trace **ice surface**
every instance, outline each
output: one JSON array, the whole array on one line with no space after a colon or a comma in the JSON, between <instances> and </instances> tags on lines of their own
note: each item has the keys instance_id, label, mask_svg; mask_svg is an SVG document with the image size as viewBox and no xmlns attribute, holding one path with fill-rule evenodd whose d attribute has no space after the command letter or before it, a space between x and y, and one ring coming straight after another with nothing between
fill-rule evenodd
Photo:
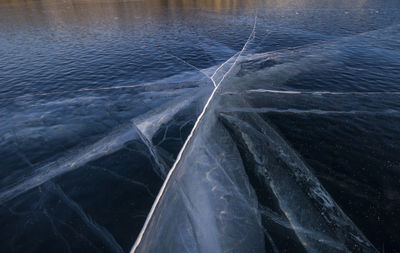
<instances>
[{"instance_id":1,"label":"ice surface","mask_svg":"<svg viewBox=\"0 0 400 253\"><path fill-rule=\"evenodd\" d=\"M239 114L233 116L225 114L220 114L221 119L231 131L236 141L238 141L247 154L248 164L254 164L255 173L260 175L276 197L280 207L308 252L337 252L374 251L373 247L352 222L341 210L298 156L272 128L256 115L248 114L244 116Z\"/></svg>"},{"instance_id":2,"label":"ice surface","mask_svg":"<svg viewBox=\"0 0 400 253\"><path fill-rule=\"evenodd\" d=\"M173 95L178 95L178 97L170 101L131 120L131 123L120 126L113 130L106 136L86 147L70 150L63 156L54 161L48 163L33 169L31 174L24 177L15 182L8 182L0 191L0 204L1 204L20 195L25 192L42 184L61 174L77 169L86 164L103 156L111 154L123 148L125 144L137 138L141 138L148 147L150 153L153 157L159 171L160 176L165 176L166 171L164 162L160 161L151 142L152 138L159 129L164 125L170 122L178 113L191 105L196 101L200 101L203 96L205 96L207 89L197 88L196 95L192 95L192 88L187 88L188 92L183 88ZM109 89L121 89L121 87L113 87L109 88L103 88L100 90ZM78 92L98 90L96 89L85 89ZM122 88L133 88L139 86L125 86ZM167 95L169 91L163 91L162 95ZM38 96L49 95L54 95L53 94L37 94ZM149 94L143 93L140 95L149 96Z\"/></svg>"},{"instance_id":3,"label":"ice surface","mask_svg":"<svg viewBox=\"0 0 400 253\"><path fill-rule=\"evenodd\" d=\"M192 70L158 81L134 85L121 85L31 94L0 99L0 103L17 107L9 118L9 109L0 108L0 112L6 119L0 128L4 135L0 140L5 168L1 172L0 209L6 229L2 233L13 232L12 240L2 243L10 250L26 241L25 248L44 249L43 237L54 246L65 246L66 251L120 252L129 250L134 242L132 252L377 252L370 240L375 239L368 234L356 214L350 214L324 183L331 182L341 189L358 189L351 194L387 209L379 197L386 194L395 204L399 197L396 182L379 193L370 183L352 179L337 167L326 168L329 173L319 175L294 148L279 131L283 124L286 133L298 133L300 139L316 133L299 131L301 120L319 119L318 123L329 128L316 138L313 157L325 156L332 160L339 160L335 153L341 146L321 151L317 149L336 145L336 141L319 146L328 137L335 140L337 125L353 126L350 120L367 121L394 119L398 123L400 112L398 101L399 91L378 82L370 84L378 70L361 79L370 82L368 87L351 81L338 85L320 77L328 71L347 74L361 71L355 66L350 66L345 62L365 51L370 55L388 54L388 47L398 42L398 26L341 38L288 28L269 30L266 22L258 22L257 14L255 20L247 18L250 36L241 40L242 50L235 50L187 27L184 35L210 54L223 53L212 57L212 62L221 62L221 55L227 56L222 63L204 69L194 60L181 55L179 50L159 53L169 55L173 61ZM261 45L278 32L299 36L320 37L331 40L280 49L266 52ZM389 126L369 128L364 131L340 133L345 136L379 132L386 136L397 127L395 123ZM388 162L386 166L398 174L397 164ZM281 126L274 126L273 117L282 117ZM396 143L395 139L377 144L387 147ZM313 80L311 87L306 78L296 79L305 76ZM353 149L361 153L360 145L354 145ZM352 176L356 178L358 172L351 169ZM399 54L389 50L392 58ZM340 80L353 80L344 75ZM14 165L15 156L21 164ZM145 216L155 198L151 211ZM341 68L354 68L346 72Z\"/></svg>"},{"instance_id":4,"label":"ice surface","mask_svg":"<svg viewBox=\"0 0 400 253\"><path fill-rule=\"evenodd\" d=\"M398 96L398 91L314 91L292 90L282 85L292 78L320 67L323 62L325 67L336 67L341 65L343 55L337 49L339 44L356 38L350 37L331 43L324 43L291 50L261 54L244 53L255 35L256 25L255 21L253 31L242 50L217 68L211 77L217 84L181 150L164 183L148 216L144 226L131 251L137 252L280 252L283 239L300 251L302 247L307 252L378 252L363 233L343 211L313 174L312 170L297 153L259 113L334 114L364 114L368 115L389 114L398 114L398 110L379 110L378 106L365 105L365 99L382 96ZM299 109L308 103L298 103L299 108L283 108L261 107L257 104L267 104L273 95L275 99L300 96L311 102L316 97L330 96L323 101L318 99L308 105L329 109ZM346 110L346 103L338 105L343 96L355 97L366 110ZM368 33L359 35L357 39L372 35ZM288 231L281 235L281 230ZM286 105L284 101L278 104Z\"/></svg>"}]
</instances>

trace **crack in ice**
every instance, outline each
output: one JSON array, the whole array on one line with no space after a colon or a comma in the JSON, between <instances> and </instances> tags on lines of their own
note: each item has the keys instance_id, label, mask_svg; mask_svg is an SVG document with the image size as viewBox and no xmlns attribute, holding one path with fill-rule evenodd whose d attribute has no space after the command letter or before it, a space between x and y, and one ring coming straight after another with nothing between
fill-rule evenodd
<instances>
[{"instance_id":1,"label":"crack in ice","mask_svg":"<svg viewBox=\"0 0 400 253\"><path fill-rule=\"evenodd\" d=\"M400 111L392 109L385 110L381 111L366 111L356 110L342 111L328 110L312 109L306 110L290 108L291 109L284 109L265 107L258 108L248 107L242 107L238 108L232 108L224 112L245 112L268 113L278 113L301 114L315 114L319 115L330 114L342 114L346 115L346 114L350 115L357 114L373 115L388 114L395 114L400 113Z\"/></svg>"},{"instance_id":2,"label":"crack in ice","mask_svg":"<svg viewBox=\"0 0 400 253\"><path fill-rule=\"evenodd\" d=\"M296 95L301 94L322 95L372 95L391 94L396 95L400 95L400 91L354 91L344 92L324 91L307 91L287 90L281 90L261 89L253 89L251 90L247 90L246 93L266 93L285 94Z\"/></svg>"},{"instance_id":3,"label":"crack in ice","mask_svg":"<svg viewBox=\"0 0 400 253\"><path fill-rule=\"evenodd\" d=\"M256 29L257 23L257 13L254 18L254 23L252 31L249 37L241 50L238 54L234 62L215 87L212 92L203 109L201 113L198 117L191 131L179 153L163 184L157 197L153 204L144 224L142 229L139 234L131 251L131 253L135 252L140 243L157 206L161 198L172 175L181 159L183 154L185 151L188 144L192 138L198 126L205 114L209 106L222 82L224 81L226 77L231 71L244 51L246 50L249 43L255 36ZM215 76L216 72L222 68L220 66L215 72L212 76L212 78ZM232 57L225 62L221 66L225 64L228 61L232 59Z\"/></svg>"},{"instance_id":4,"label":"crack in ice","mask_svg":"<svg viewBox=\"0 0 400 253\"><path fill-rule=\"evenodd\" d=\"M75 90L63 91L59 91L42 93L38 93L28 94L20 96L14 97L4 98L0 98L0 101L7 101L11 100L20 99L31 97L41 96L56 95L62 94L77 93L95 91L113 90L116 89L125 89L129 88L144 87L154 85L158 83L145 83L143 84L124 85L120 86L103 87L97 88L84 88Z\"/></svg>"},{"instance_id":5,"label":"crack in ice","mask_svg":"<svg viewBox=\"0 0 400 253\"><path fill-rule=\"evenodd\" d=\"M215 80L204 72L204 70L200 69L192 64L181 58L173 54L167 52L165 53L177 59L187 65L193 68L204 75L209 79L211 80L214 86L215 88L216 86Z\"/></svg>"},{"instance_id":6,"label":"crack in ice","mask_svg":"<svg viewBox=\"0 0 400 253\"><path fill-rule=\"evenodd\" d=\"M29 190L39 186L55 177L78 168L86 164L103 156L111 154L123 148L126 143L139 137L144 141L144 143L148 148L157 165L162 165L155 153L151 148L153 145L144 139L150 140L152 137L162 125L168 122L179 112L190 105L192 101L199 97L201 93L196 96L192 96L187 99L180 97L168 103L160 109L160 107L142 116L137 117L129 124L114 130L108 135L94 143L82 149L75 149L70 152L71 154L62 157L54 161L37 168L35 172L27 177L16 183L1 189L0 196L0 205L20 195ZM164 170L162 166L160 169Z\"/></svg>"}]
</instances>

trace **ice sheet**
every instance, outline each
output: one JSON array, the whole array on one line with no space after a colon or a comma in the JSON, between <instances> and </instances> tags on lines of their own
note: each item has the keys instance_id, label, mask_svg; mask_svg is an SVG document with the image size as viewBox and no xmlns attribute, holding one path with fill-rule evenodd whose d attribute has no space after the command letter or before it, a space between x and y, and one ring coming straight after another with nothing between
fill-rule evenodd
<instances>
[{"instance_id":1,"label":"ice sheet","mask_svg":"<svg viewBox=\"0 0 400 253\"><path fill-rule=\"evenodd\" d=\"M257 114L271 112L284 113L335 114L398 114L396 110L380 111L344 110L290 109L253 107L252 94L256 94L262 103L262 93L292 96L297 95L316 96L331 95L335 96L352 95L368 96L381 95L379 91L373 92L352 91L348 93L331 91L299 91L287 89L282 84L299 74L311 71L317 68L324 62L324 67L341 65L341 53L336 50L340 42L300 48L296 51L281 52L253 55L244 53L255 36L256 24L255 20L253 30L243 49L225 63L219 66L211 77L217 84L196 122L168 175L155 201L142 230L130 252L265 252L269 251L280 252L276 242L287 239L291 243L299 243L305 252L378 252L364 234L342 210L313 174L311 169L270 124ZM246 70L246 66L255 66L264 61L271 61L275 64L268 64L258 70ZM386 95L396 96L399 92L385 92ZM281 229L288 231L286 235L279 234ZM231 62L228 67L223 65ZM327 104L333 103L329 99Z\"/></svg>"}]
</instances>

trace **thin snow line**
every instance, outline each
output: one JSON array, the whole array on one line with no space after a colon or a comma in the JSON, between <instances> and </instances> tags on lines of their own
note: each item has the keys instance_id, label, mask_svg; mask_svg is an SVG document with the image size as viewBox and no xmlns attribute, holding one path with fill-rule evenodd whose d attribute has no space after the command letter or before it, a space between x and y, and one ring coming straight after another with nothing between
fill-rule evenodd
<instances>
[{"instance_id":1,"label":"thin snow line","mask_svg":"<svg viewBox=\"0 0 400 253\"><path fill-rule=\"evenodd\" d=\"M281 90L261 89L255 89L251 90L247 90L246 93L270 93L285 94L296 95L301 94L322 95L371 95L390 94L396 95L400 94L400 91L351 91L345 92L325 91L310 91L290 90Z\"/></svg>"},{"instance_id":2,"label":"thin snow line","mask_svg":"<svg viewBox=\"0 0 400 253\"><path fill-rule=\"evenodd\" d=\"M139 234L131 251L131 253L134 253L139 245L147 228L157 206L162 196L171 177L181 159L184 152L193 135L205 113L209 105L216 93L220 85L233 68L237 62L243 52L247 47L250 41L255 37L255 33L257 22L257 14L255 15L253 29L248 39L242 49L239 53L235 61L228 71L225 74L218 84L217 84L205 105L201 113L197 119L191 131L179 153L176 160L173 165L168 174L155 200L147 217L143 227Z\"/></svg>"},{"instance_id":3,"label":"thin snow line","mask_svg":"<svg viewBox=\"0 0 400 253\"><path fill-rule=\"evenodd\" d=\"M214 80L214 77L216 74L223 66L237 55L238 55L239 52L236 53L223 63L218 67L211 77L212 80Z\"/></svg>"},{"instance_id":4,"label":"thin snow line","mask_svg":"<svg viewBox=\"0 0 400 253\"><path fill-rule=\"evenodd\" d=\"M144 87L154 85L157 83L145 83L143 84L136 84L132 85L116 86L109 87L93 88L85 88L76 90L64 91L49 92L45 93L40 93L28 94L20 96L14 97L4 98L0 98L0 101L3 101L12 100L30 97L41 96L53 95L60 94L76 93L92 91L110 90L117 89L133 88L138 87Z\"/></svg>"},{"instance_id":5,"label":"thin snow line","mask_svg":"<svg viewBox=\"0 0 400 253\"><path fill-rule=\"evenodd\" d=\"M195 69L207 77L207 78L211 80L214 86L215 88L216 86L216 84L213 78L208 75L203 71L205 70L202 70L192 64L181 58L173 54L167 52L165 53L177 59L187 65Z\"/></svg>"},{"instance_id":6,"label":"thin snow line","mask_svg":"<svg viewBox=\"0 0 400 253\"><path fill-rule=\"evenodd\" d=\"M73 149L66 155L42 166L36 168L34 174L24 177L22 181L17 182L0 190L0 205L19 196L27 191L37 187L59 175L75 170L83 166L92 161L120 150L128 141L136 139L138 133L140 138L144 141L156 163L160 165L160 169L163 170L163 174L158 176L164 176L164 166L161 167L161 163L153 151L152 144L149 140L155 134L162 124L167 122L182 109L190 105L192 101L199 97L191 95L189 99L180 99L177 104L178 98L167 104L169 106L158 108L136 118L132 120L132 125L128 125L114 130L104 137L92 144L81 149Z\"/></svg>"},{"instance_id":7,"label":"thin snow line","mask_svg":"<svg viewBox=\"0 0 400 253\"><path fill-rule=\"evenodd\" d=\"M255 108L251 107L245 108L247 107L242 107L238 108L232 108L225 112L246 112L269 113L278 113L301 114L316 114L320 115L329 114L350 114L348 115L359 114L375 115L386 114L398 114L400 111L392 109L379 111L369 111L355 110L343 111L312 109L305 110L292 108L287 109L283 109L267 107Z\"/></svg>"}]
</instances>

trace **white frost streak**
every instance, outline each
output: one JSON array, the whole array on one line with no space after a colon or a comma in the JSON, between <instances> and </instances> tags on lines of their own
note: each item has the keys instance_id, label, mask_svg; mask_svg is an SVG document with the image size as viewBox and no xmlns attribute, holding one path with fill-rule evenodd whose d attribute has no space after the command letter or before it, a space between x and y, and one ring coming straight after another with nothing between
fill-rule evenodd
<instances>
[{"instance_id":1,"label":"white frost streak","mask_svg":"<svg viewBox=\"0 0 400 253\"><path fill-rule=\"evenodd\" d=\"M104 227L98 224L87 214L85 212L79 204L77 203L66 194L59 185L53 184L52 187L55 192L56 192L69 208L71 208L82 220L95 234L98 237L111 249L115 252L121 253L124 251L121 247L110 232Z\"/></svg>"},{"instance_id":2,"label":"white frost streak","mask_svg":"<svg viewBox=\"0 0 400 253\"><path fill-rule=\"evenodd\" d=\"M198 71L204 75L209 79L211 80L214 86L215 88L216 86L216 84L213 78L206 74L205 71L200 69L192 64L181 58L177 56L170 53L166 53L169 55L173 57L187 65L193 68Z\"/></svg>"},{"instance_id":3,"label":"white frost streak","mask_svg":"<svg viewBox=\"0 0 400 253\"><path fill-rule=\"evenodd\" d=\"M220 85L231 71L244 51L246 50L249 43L255 36L256 27L257 23L257 16L256 14L254 21L253 29L248 39L242 49L237 56L237 58L229 69L223 76L214 89L206 103L201 113L197 119L189 135L179 153L175 162L169 172L151 209L147 217L143 227L130 253L134 253L139 245L147 228L157 206L159 202L165 191L167 185L172 175L181 159L184 152L189 143L193 136L198 126L205 114L207 110L210 103L214 97ZM230 58L219 67L212 76L211 79L214 80L214 77L217 71L219 71L223 65L227 62L233 58Z\"/></svg>"},{"instance_id":4,"label":"white frost streak","mask_svg":"<svg viewBox=\"0 0 400 253\"><path fill-rule=\"evenodd\" d=\"M56 95L73 93L77 93L95 91L103 91L119 89L124 89L140 87L144 87L153 85L156 83L145 83L143 84L124 85L120 86L105 87L95 88L84 88L76 90L59 91L43 93L35 93L14 97L5 98L1 98L0 101L5 101L19 99L31 97L42 96Z\"/></svg>"},{"instance_id":5,"label":"white frost streak","mask_svg":"<svg viewBox=\"0 0 400 253\"><path fill-rule=\"evenodd\" d=\"M137 134L134 128L130 127L129 128L120 130L117 131L82 150L78 150L72 155L64 157L43 166L37 169L34 174L13 186L0 192L0 204L12 199L31 189L32 189L46 182L59 175L76 169L91 161L96 159L106 154L110 154L121 148L128 141L136 138Z\"/></svg>"},{"instance_id":6,"label":"white frost streak","mask_svg":"<svg viewBox=\"0 0 400 253\"><path fill-rule=\"evenodd\" d=\"M65 173L79 168L86 164L103 156L111 154L123 148L126 143L137 138L138 134L137 129L142 137L142 135L149 141L160 127L169 121L181 110L190 105L192 101L199 96L193 96L188 98L184 97L180 97L167 104L160 109L158 108L148 113L133 120L132 124L125 126L114 131L105 137L81 150L74 150L71 155L64 156L53 162L51 162L36 169L33 174L14 185L4 189L0 193L0 204L12 199L27 191L45 183L55 177ZM155 155L150 144L144 140L157 165L162 166Z\"/></svg>"},{"instance_id":7,"label":"white frost streak","mask_svg":"<svg viewBox=\"0 0 400 253\"><path fill-rule=\"evenodd\" d=\"M265 93L286 94L290 94L294 95L301 94L322 95L380 95L384 94L391 95L400 95L400 92L396 91L363 91L359 92L355 91L343 92L323 91L307 91L287 90L280 90L260 89L255 89L253 90L249 90L245 92L248 93Z\"/></svg>"},{"instance_id":8,"label":"white frost streak","mask_svg":"<svg viewBox=\"0 0 400 253\"><path fill-rule=\"evenodd\" d=\"M301 114L315 114L319 115L330 114L342 114L346 115L347 114L351 115L356 114L376 115L385 114L396 114L400 113L400 111L392 109L385 110L379 111L366 111L356 110L342 111L328 110L312 109L306 110L290 108L291 109L269 108L270 107L264 108L241 107L239 108L233 108L225 112L245 112L268 113L278 113Z\"/></svg>"},{"instance_id":9,"label":"white frost streak","mask_svg":"<svg viewBox=\"0 0 400 253\"><path fill-rule=\"evenodd\" d=\"M214 78L215 76L223 66L227 63L232 59L236 57L237 57L240 52L238 52L235 54L230 58L220 65L216 70L211 77L211 78L215 84L215 82ZM214 86L216 87L217 86L216 83Z\"/></svg>"}]
</instances>

